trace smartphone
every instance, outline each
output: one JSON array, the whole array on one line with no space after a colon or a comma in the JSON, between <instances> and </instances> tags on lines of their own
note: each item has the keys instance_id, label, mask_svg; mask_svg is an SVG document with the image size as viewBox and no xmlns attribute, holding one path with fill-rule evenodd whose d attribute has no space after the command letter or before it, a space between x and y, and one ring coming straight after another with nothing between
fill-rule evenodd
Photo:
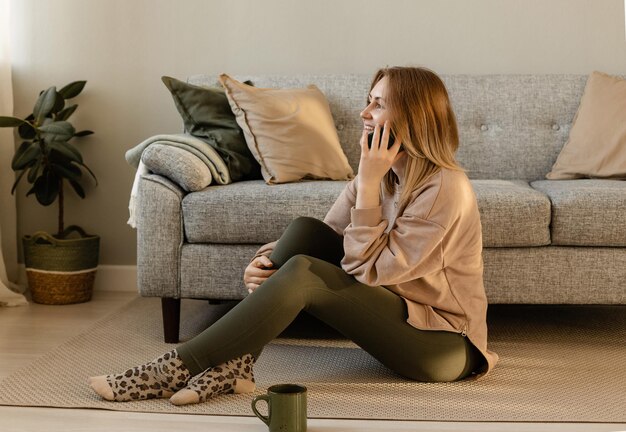
<instances>
[{"instance_id":1,"label":"smartphone","mask_svg":"<svg viewBox=\"0 0 626 432\"><path fill-rule=\"evenodd\" d=\"M388 143L388 149L394 144L395 138L393 134L394 133L390 131ZM373 132L368 134L368 148L372 149L371 148L375 132ZM380 143L382 139L382 133L384 129L381 126L380 131L379 143Z\"/></svg>"}]
</instances>

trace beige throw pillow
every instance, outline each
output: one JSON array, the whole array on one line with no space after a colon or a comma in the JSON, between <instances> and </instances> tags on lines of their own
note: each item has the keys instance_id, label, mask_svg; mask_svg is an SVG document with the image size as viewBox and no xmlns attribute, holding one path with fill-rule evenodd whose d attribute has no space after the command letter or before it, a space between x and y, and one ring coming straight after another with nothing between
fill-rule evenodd
<instances>
[{"instance_id":1,"label":"beige throw pillow","mask_svg":"<svg viewBox=\"0 0 626 432\"><path fill-rule=\"evenodd\" d=\"M224 88L233 112L239 125L242 129L248 146L253 155L260 164L263 177L268 184L292 182L304 179L319 179L348 180L353 178L354 174L341 147L327 100L323 93L313 84L305 88L287 89L260 88L247 85L236 80L223 73L219 78Z\"/></svg>"},{"instance_id":2,"label":"beige throw pillow","mask_svg":"<svg viewBox=\"0 0 626 432\"><path fill-rule=\"evenodd\" d=\"M550 173L545 176L549 179L606 178L621 179L626 179L626 80L611 76L600 72L595 71L589 76L577 113L574 118L569 138L562 149Z\"/></svg>"}]
</instances>

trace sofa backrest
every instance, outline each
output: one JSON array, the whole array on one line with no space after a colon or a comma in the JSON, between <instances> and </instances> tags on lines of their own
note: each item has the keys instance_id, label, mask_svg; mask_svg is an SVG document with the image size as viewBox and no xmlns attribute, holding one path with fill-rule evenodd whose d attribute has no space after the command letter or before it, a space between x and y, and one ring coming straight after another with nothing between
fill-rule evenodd
<instances>
[{"instance_id":1,"label":"sofa backrest","mask_svg":"<svg viewBox=\"0 0 626 432\"><path fill-rule=\"evenodd\" d=\"M567 138L587 80L587 75L440 75L447 87L457 118L460 135L460 146L456 157L472 179L523 179L529 181L543 179L550 170ZM362 123L359 114L365 105L371 79L371 75L337 74L333 75L263 75L259 76L233 75L238 80L251 80L256 87L267 88L292 88L315 84L323 91L329 102L341 144L353 169L357 171L359 159L359 139L362 132ZM216 75L196 75L189 78L187 82L198 85L219 86Z\"/></svg>"}]
</instances>

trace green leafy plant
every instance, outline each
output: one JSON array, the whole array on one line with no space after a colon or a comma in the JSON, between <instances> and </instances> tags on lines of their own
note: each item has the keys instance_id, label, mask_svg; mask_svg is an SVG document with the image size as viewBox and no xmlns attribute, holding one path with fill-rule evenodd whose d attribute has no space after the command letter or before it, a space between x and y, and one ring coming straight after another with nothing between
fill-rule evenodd
<instances>
[{"instance_id":1,"label":"green leafy plant","mask_svg":"<svg viewBox=\"0 0 626 432\"><path fill-rule=\"evenodd\" d=\"M85 198L85 192L81 184L83 180L83 169L89 173L97 184L97 180L94 174L84 163L80 151L68 141L75 137L83 137L94 133L88 130L77 132L68 119L77 110L78 104L66 106L66 101L80 95L87 81L75 81L58 90L53 86L40 93L32 113L24 119L14 117L0 116L0 127L9 127L16 128L22 141L15 154L10 166L18 175L11 191L12 195L24 175L32 186L26 195L35 194L37 201L44 206L51 205L58 197L59 201L58 228L57 237L61 237L64 230L63 190L65 181L69 182L73 189L81 198Z\"/></svg>"}]
</instances>

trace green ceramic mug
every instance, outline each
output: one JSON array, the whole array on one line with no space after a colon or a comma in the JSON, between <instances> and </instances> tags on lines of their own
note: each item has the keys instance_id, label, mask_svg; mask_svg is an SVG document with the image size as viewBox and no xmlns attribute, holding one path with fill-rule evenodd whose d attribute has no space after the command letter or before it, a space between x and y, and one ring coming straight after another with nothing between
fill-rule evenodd
<instances>
[{"instance_id":1,"label":"green ceramic mug","mask_svg":"<svg viewBox=\"0 0 626 432\"><path fill-rule=\"evenodd\" d=\"M306 387L295 384L278 384L268 388L267 394L256 396L252 401L251 405L254 412L262 421L268 425L270 432L305 432L307 429L307 391ZM264 400L268 406L268 416L264 416L257 410L256 405L259 400Z\"/></svg>"}]
</instances>

